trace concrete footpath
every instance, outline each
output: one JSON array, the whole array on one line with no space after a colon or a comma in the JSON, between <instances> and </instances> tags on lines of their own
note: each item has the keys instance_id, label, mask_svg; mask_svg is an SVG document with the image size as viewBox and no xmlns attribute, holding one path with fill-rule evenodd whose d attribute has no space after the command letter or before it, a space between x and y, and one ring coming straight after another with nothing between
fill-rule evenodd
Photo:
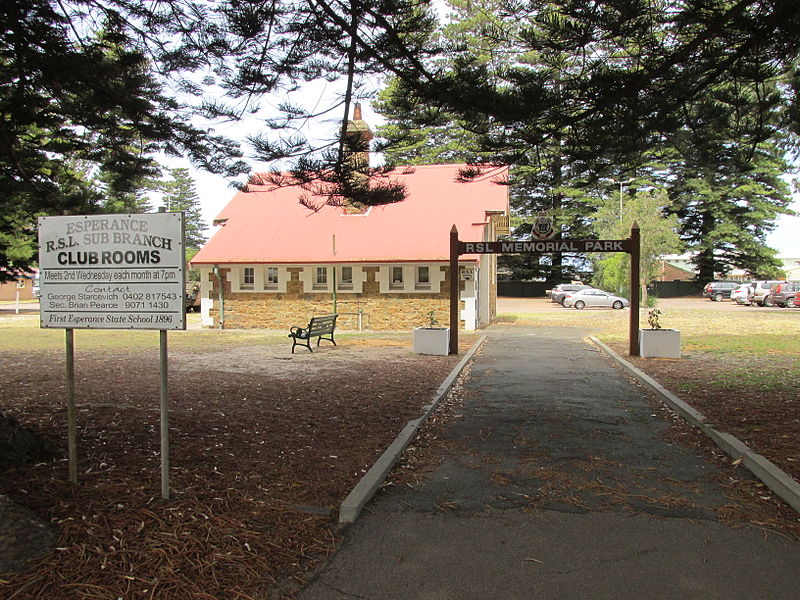
<instances>
[{"instance_id":1,"label":"concrete footpath","mask_svg":"<svg viewBox=\"0 0 800 600\"><path fill-rule=\"evenodd\" d=\"M648 599L748 599L790 600L800 597L800 543L754 527L731 528L717 521L717 509L731 504L718 480L720 472L714 464L660 435L668 426L664 413L653 406L576 328L489 328L487 344L475 358L464 392L463 408L447 427L444 461L416 488L391 486L369 503L358 521L344 530L341 548L297 598L303 600Z\"/></svg>"}]
</instances>

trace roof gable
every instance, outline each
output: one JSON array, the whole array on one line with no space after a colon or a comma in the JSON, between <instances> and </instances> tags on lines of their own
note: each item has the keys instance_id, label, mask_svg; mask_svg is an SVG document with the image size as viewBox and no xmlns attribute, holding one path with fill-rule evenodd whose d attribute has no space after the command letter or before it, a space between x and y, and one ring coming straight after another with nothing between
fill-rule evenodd
<instances>
[{"instance_id":1,"label":"roof gable","mask_svg":"<svg viewBox=\"0 0 800 600\"><path fill-rule=\"evenodd\" d=\"M508 212L508 206L507 167L493 168L475 181L464 183L457 182L459 172L466 164L417 166L394 170L388 176L406 185L407 200L390 205L370 207L364 214L347 214L342 207L324 206L315 213L299 203L303 191L296 187L254 187L253 191L237 193L215 220L225 223L192 260L192 264L237 263L259 263L292 264L331 262L386 262L447 260L449 256L449 233L455 223L461 240L480 241L489 210Z\"/></svg>"}]
</instances>

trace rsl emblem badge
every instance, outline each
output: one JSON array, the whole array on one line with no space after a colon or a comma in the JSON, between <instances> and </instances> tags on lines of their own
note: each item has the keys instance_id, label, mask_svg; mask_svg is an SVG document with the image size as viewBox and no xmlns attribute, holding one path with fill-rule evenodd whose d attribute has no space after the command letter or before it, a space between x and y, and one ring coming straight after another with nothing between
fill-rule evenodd
<instances>
[{"instance_id":1,"label":"rsl emblem badge","mask_svg":"<svg viewBox=\"0 0 800 600\"><path fill-rule=\"evenodd\" d=\"M541 240L546 240L551 238L555 235L555 231L553 227L553 220L549 215L547 211L539 211L538 215L533 224L531 234L532 239Z\"/></svg>"}]
</instances>

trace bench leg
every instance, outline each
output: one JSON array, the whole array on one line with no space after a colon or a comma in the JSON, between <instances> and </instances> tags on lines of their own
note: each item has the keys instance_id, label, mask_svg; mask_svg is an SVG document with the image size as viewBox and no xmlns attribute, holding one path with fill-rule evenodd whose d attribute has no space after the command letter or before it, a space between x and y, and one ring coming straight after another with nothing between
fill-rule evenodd
<instances>
[{"instance_id":1,"label":"bench leg","mask_svg":"<svg viewBox=\"0 0 800 600\"><path fill-rule=\"evenodd\" d=\"M335 346L337 345L334 339L333 338L333 332L332 334L331 332L330 337L326 337L320 336L318 339L317 347L320 343L323 340L327 341L331 341L334 345Z\"/></svg>"},{"instance_id":2,"label":"bench leg","mask_svg":"<svg viewBox=\"0 0 800 600\"><path fill-rule=\"evenodd\" d=\"M295 347L299 345L302 346L307 347L313 354L313 350L311 347L310 342L310 338L305 344L299 343L298 344L297 338L293 338L293 344L291 352L293 355L295 352Z\"/></svg>"}]
</instances>

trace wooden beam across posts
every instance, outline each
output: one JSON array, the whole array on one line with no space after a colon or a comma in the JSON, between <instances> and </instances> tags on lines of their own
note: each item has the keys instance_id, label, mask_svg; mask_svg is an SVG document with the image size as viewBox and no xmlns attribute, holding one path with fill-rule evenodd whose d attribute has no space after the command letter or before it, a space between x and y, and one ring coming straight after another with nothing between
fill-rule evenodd
<instances>
[{"instance_id":1,"label":"wooden beam across posts","mask_svg":"<svg viewBox=\"0 0 800 600\"><path fill-rule=\"evenodd\" d=\"M449 355L458 355L458 335L459 317L458 313L459 301L459 292L460 282L458 265L459 249L458 231L455 224L451 227L450 238L450 318Z\"/></svg>"},{"instance_id":2,"label":"wooden beam across posts","mask_svg":"<svg viewBox=\"0 0 800 600\"><path fill-rule=\"evenodd\" d=\"M639 338L639 309L641 300L640 269L640 229L637 222L634 221L631 228L630 247L630 284L631 290L629 322L629 353L631 357L636 357L640 356Z\"/></svg>"}]
</instances>

